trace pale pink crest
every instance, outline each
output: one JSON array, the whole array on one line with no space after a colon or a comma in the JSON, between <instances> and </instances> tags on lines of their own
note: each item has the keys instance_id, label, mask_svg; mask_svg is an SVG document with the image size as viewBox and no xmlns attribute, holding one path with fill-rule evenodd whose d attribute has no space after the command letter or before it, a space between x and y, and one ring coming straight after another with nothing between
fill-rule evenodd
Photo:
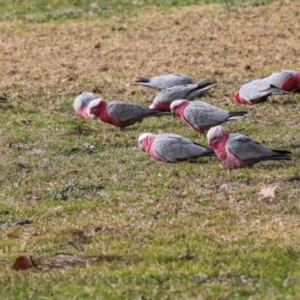
<instances>
[{"instance_id":1,"label":"pale pink crest","mask_svg":"<svg viewBox=\"0 0 300 300\"><path fill-rule=\"evenodd\" d=\"M94 119L96 117L93 113L93 109L97 107L103 100L102 98L98 98L98 99L93 100L89 103L87 113L90 117L90 118Z\"/></svg>"},{"instance_id":2,"label":"pale pink crest","mask_svg":"<svg viewBox=\"0 0 300 300\"><path fill-rule=\"evenodd\" d=\"M220 125L210 128L208 132L207 133L207 138L209 143L215 139L222 137L226 132L224 128L221 126Z\"/></svg>"},{"instance_id":3,"label":"pale pink crest","mask_svg":"<svg viewBox=\"0 0 300 300\"><path fill-rule=\"evenodd\" d=\"M138 139L138 143L140 148L142 148L143 141L152 134L150 133L144 133L140 135Z\"/></svg>"},{"instance_id":4,"label":"pale pink crest","mask_svg":"<svg viewBox=\"0 0 300 300\"><path fill-rule=\"evenodd\" d=\"M172 102L170 106L171 112L174 112L176 108L180 106L180 105L186 101L187 100L182 100L182 99L180 100L176 100Z\"/></svg>"}]
</instances>

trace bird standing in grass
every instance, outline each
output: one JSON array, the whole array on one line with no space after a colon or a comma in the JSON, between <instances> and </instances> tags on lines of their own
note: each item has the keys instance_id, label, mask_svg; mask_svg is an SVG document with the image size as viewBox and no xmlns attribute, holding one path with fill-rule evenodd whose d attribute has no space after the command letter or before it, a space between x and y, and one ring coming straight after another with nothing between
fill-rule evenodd
<instances>
[{"instance_id":1,"label":"bird standing in grass","mask_svg":"<svg viewBox=\"0 0 300 300\"><path fill-rule=\"evenodd\" d=\"M167 162L173 162L177 161L186 160L190 158L194 158L206 156L214 156L216 155L212 149L204 146L200 144L195 143L188 139L182 136L175 134L170 134L168 133L156 135L149 133L145 133L139 136L138 143L140 148L154 158L160 161Z\"/></svg>"},{"instance_id":2,"label":"bird standing in grass","mask_svg":"<svg viewBox=\"0 0 300 300\"><path fill-rule=\"evenodd\" d=\"M180 99L192 100L217 85L218 84L208 80L205 80L197 84L190 84L174 86L161 91L156 97L151 104L150 108L155 109L161 109L166 111L170 111L170 106L173 101Z\"/></svg>"},{"instance_id":3,"label":"bird standing in grass","mask_svg":"<svg viewBox=\"0 0 300 300\"><path fill-rule=\"evenodd\" d=\"M239 119L243 119L247 117L247 111L241 111L231 112L219 108L202 101L193 101L191 102L187 100L177 100L172 102L170 107L172 112L177 116L188 126L192 128L197 131L202 133L212 127L223 123L227 121Z\"/></svg>"},{"instance_id":4,"label":"bird standing in grass","mask_svg":"<svg viewBox=\"0 0 300 300\"><path fill-rule=\"evenodd\" d=\"M153 110L147 107L132 103L120 101L107 102L91 93L83 93L74 100L74 107L76 114L83 117L87 119L93 119L97 117L103 122L110 124L122 129L135 123L142 120L147 117L163 115L170 114L170 113L164 111L158 110Z\"/></svg>"},{"instance_id":5,"label":"bird standing in grass","mask_svg":"<svg viewBox=\"0 0 300 300\"><path fill-rule=\"evenodd\" d=\"M207 137L209 144L214 150L216 154L228 167L236 169L249 166L250 167L257 163L261 161L274 160L291 160L290 156L291 152L283 150L273 150L266 147L262 145L258 142L245 135L241 134L228 134L224 128L220 126L216 126L211 128L207 133Z\"/></svg>"}]
</instances>

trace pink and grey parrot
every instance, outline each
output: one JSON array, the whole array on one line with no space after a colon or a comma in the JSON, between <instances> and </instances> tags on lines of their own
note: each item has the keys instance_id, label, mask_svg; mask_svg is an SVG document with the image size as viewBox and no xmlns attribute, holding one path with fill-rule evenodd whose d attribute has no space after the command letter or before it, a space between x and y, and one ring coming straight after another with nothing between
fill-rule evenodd
<instances>
[{"instance_id":1,"label":"pink and grey parrot","mask_svg":"<svg viewBox=\"0 0 300 300\"><path fill-rule=\"evenodd\" d=\"M256 163L261 161L272 160L291 160L290 156L291 152L283 150L273 150L268 148L253 140L249 137L245 135L241 134L228 134L224 128L220 126L216 126L211 128L207 133L207 137L209 144L214 150L216 154L228 167L233 168L240 168L248 166L252 166Z\"/></svg>"},{"instance_id":2,"label":"pink and grey parrot","mask_svg":"<svg viewBox=\"0 0 300 300\"><path fill-rule=\"evenodd\" d=\"M209 80L205 80L197 84L190 84L174 86L161 91L156 97L153 101L150 107L152 109L161 109L166 111L170 111L170 104L174 101L180 99L192 100L217 85L217 83L213 83Z\"/></svg>"},{"instance_id":3,"label":"pink and grey parrot","mask_svg":"<svg viewBox=\"0 0 300 300\"><path fill-rule=\"evenodd\" d=\"M239 119L243 119L247 117L247 111L241 111L231 112L219 108L202 101L193 101L191 102L187 100L177 100L171 103L171 112L177 116L188 126L192 128L197 131L202 133L212 127L220 124L227 121Z\"/></svg>"},{"instance_id":4,"label":"pink and grey parrot","mask_svg":"<svg viewBox=\"0 0 300 300\"><path fill-rule=\"evenodd\" d=\"M173 73L175 74L160 75L162 76L146 77L142 76L137 78L133 84L134 85L139 85L149 87L160 91L177 85L190 84L195 83L194 79L187 75L178 73Z\"/></svg>"},{"instance_id":5,"label":"pink and grey parrot","mask_svg":"<svg viewBox=\"0 0 300 300\"><path fill-rule=\"evenodd\" d=\"M153 110L145 106L138 105L133 103L118 101L106 102L100 98L96 97L94 94L88 93L84 93L75 99L74 103L74 107L76 114L84 117L88 119L92 119L96 117L102 121L106 123L110 124L122 129L135 123L142 120L147 117L163 115L170 114L170 113L164 111L158 110Z\"/></svg>"},{"instance_id":6,"label":"pink and grey parrot","mask_svg":"<svg viewBox=\"0 0 300 300\"><path fill-rule=\"evenodd\" d=\"M270 84L285 91L289 92L293 90L298 89L300 88L300 72L299 72L292 70L280 70L282 71L275 72L268 76L263 78L262 79L266 81Z\"/></svg>"},{"instance_id":7,"label":"pink and grey parrot","mask_svg":"<svg viewBox=\"0 0 300 300\"><path fill-rule=\"evenodd\" d=\"M258 79L254 80L242 85L239 90L235 93L234 97L237 103L244 104L249 104L251 105L256 103L263 102L267 100L268 96L273 95L281 95L288 94L288 92L281 89L272 84L264 78L262 79Z\"/></svg>"},{"instance_id":8,"label":"pink and grey parrot","mask_svg":"<svg viewBox=\"0 0 300 300\"><path fill-rule=\"evenodd\" d=\"M160 161L167 162L173 162L177 161L186 160L190 158L195 158L205 156L214 156L216 155L212 149L199 144L195 143L188 139L182 136L175 134L168 134L168 133L156 135L149 133L145 133L139 136L138 143L140 148L154 158Z\"/></svg>"}]
</instances>

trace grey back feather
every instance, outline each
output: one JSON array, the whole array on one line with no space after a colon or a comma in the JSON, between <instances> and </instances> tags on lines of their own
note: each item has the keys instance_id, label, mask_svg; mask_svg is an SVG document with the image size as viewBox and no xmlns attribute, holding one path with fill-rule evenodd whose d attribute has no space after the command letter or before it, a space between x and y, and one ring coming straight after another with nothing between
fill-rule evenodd
<instances>
[{"instance_id":1,"label":"grey back feather","mask_svg":"<svg viewBox=\"0 0 300 300\"><path fill-rule=\"evenodd\" d=\"M277 94L286 94L289 92L286 92L281 89L271 85L269 82L263 79L257 79L252 81L251 81L241 86L239 90L239 93L242 98L247 101L259 99L270 95Z\"/></svg>"},{"instance_id":2,"label":"grey back feather","mask_svg":"<svg viewBox=\"0 0 300 300\"><path fill-rule=\"evenodd\" d=\"M206 86L199 84L187 84L183 85L179 85L168 88L161 91L155 98L153 102L157 103L160 102L170 102L181 99L192 100L206 91L210 89L216 85L217 84L204 85Z\"/></svg>"},{"instance_id":3,"label":"grey back feather","mask_svg":"<svg viewBox=\"0 0 300 300\"><path fill-rule=\"evenodd\" d=\"M128 102L118 101L107 102L107 109L111 115L122 121L127 121L133 119L137 121L143 119L144 117L162 114L170 114L170 113L148 108L148 107Z\"/></svg>"},{"instance_id":4,"label":"grey back feather","mask_svg":"<svg viewBox=\"0 0 300 300\"><path fill-rule=\"evenodd\" d=\"M258 142L245 135L241 134L230 134L226 144L227 149L235 156L240 159L247 161L248 160L255 160L259 161L260 160L264 160L270 158L276 154L274 151L264 146Z\"/></svg>"},{"instance_id":5,"label":"grey back feather","mask_svg":"<svg viewBox=\"0 0 300 300\"><path fill-rule=\"evenodd\" d=\"M136 85L140 85L149 87L154 89L161 90L159 91L178 85L189 84L194 83L194 81L190 76L183 74L177 73L173 73L175 74L170 74L158 76L150 77L138 77L136 81L132 84Z\"/></svg>"},{"instance_id":6,"label":"grey back feather","mask_svg":"<svg viewBox=\"0 0 300 300\"><path fill-rule=\"evenodd\" d=\"M161 134L157 135L153 143L153 146L155 150L160 156L164 158L168 161L173 161L186 159L190 158L197 157L207 154L212 156L213 150L202 145L193 143L192 141L182 136L174 134Z\"/></svg>"},{"instance_id":7,"label":"grey back feather","mask_svg":"<svg viewBox=\"0 0 300 300\"><path fill-rule=\"evenodd\" d=\"M278 87L288 78L294 76L297 72L293 70L281 70L281 71L273 73L270 75L263 78L266 81L270 84L276 87Z\"/></svg>"},{"instance_id":8,"label":"grey back feather","mask_svg":"<svg viewBox=\"0 0 300 300\"><path fill-rule=\"evenodd\" d=\"M74 110L76 110L80 108L88 106L88 105L92 100L99 99L99 97L92 93L87 92L83 92L83 93L76 97L73 103Z\"/></svg>"},{"instance_id":9,"label":"grey back feather","mask_svg":"<svg viewBox=\"0 0 300 300\"><path fill-rule=\"evenodd\" d=\"M185 109L183 113L185 119L190 123L204 128L214 126L222 123L228 120L229 116L229 112L225 110L221 109L202 101L195 101L190 103Z\"/></svg>"}]
</instances>

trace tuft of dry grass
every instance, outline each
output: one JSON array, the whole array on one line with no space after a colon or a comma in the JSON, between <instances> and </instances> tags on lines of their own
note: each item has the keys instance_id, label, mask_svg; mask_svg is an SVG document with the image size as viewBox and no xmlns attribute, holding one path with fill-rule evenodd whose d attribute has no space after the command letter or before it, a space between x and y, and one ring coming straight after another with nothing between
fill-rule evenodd
<instances>
[{"instance_id":1,"label":"tuft of dry grass","mask_svg":"<svg viewBox=\"0 0 300 300\"><path fill-rule=\"evenodd\" d=\"M206 145L206 138L184 126L180 120L166 117L148 119L121 132L110 126L96 121L87 122L74 116L72 101L81 91L93 91L106 100L122 100L149 105L157 91L129 85L136 76L182 72L199 79L210 77L219 81L218 87L208 93L203 100L229 110L241 109L233 100L233 94L242 83L280 69L300 69L299 45L300 5L297 1L278 1L271 4L255 7L224 7L216 4L198 5L163 10L154 6L138 14L126 15L119 14L109 18L90 17L85 19L33 24L18 20L1 21L0 92L8 97L10 105L0 104L2 123L0 145L1 197L0 212L2 272L0 286L7 299L44 297L59 299L122 299L126 298L187 299L296 299L299 295L299 179L299 119L299 95L275 96L267 103L246 108L251 114L247 120L228 123L224 126L231 132L245 133L273 148L292 150L293 162L269 162L257 164L254 168L229 171L214 157L173 164L165 164L155 161L137 148L136 139L143 132L174 132ZM19 255L41 256L47 260L58 252L76 256L121 257L116 260L89 261L46 270L33 268L15 273L10 267ZM261 188L277 185L275 198L261 198Z\"/></svg>"}]
</instances>

